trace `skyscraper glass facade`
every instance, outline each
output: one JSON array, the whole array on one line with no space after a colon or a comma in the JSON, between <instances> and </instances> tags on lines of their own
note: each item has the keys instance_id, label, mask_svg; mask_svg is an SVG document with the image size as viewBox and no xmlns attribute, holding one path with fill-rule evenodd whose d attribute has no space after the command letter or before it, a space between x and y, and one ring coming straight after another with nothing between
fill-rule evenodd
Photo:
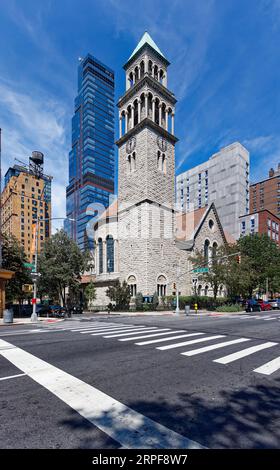
<instances>
[{"instance_id":1,"label":"skyscraper glass facade","mask_svg":"<svg viewBox=\"0 0 280 470\"><path fill-rule=\"evenodd\" d=\"M75 221L67 221L65 227L70 237L75 240L81 249L92 248L93 240L88 229L91 220L95 212L94 203L102 204L106 208L109 204L110 198L114 193L114 167L115 163L114 150L114 72L89 53L84 59L80 59L78 70L78 95L75 100L75 111L72 121L72 148L69 154L69 184L66 191L66 209L67 217Z\"/></svg>"}]
</instances>

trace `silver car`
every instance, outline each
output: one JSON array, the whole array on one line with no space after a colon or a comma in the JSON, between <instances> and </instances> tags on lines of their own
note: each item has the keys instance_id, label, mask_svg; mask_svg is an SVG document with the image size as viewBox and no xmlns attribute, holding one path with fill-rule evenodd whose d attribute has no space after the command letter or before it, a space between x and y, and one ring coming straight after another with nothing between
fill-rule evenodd
<instances>
[{"instance_id":1,"label":"silver car","mask_svg":"<svg viewBox=\"0 0 280 470\"><path fill-rule=\"evenodd\" d=\"M273 309L279 309L280 307L280 299L272 299L267 301L269 302L269 303Z\"/></svg>"}]
</instances>

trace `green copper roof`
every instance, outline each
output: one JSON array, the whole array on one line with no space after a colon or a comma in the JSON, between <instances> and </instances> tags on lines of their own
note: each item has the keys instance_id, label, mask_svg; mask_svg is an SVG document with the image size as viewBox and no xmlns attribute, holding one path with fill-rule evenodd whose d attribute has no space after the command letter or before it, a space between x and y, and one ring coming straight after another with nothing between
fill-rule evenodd
<instances>
[{"instance_id":1,"label":"green copper roof","mask_svg":"<svg viewBox=\"0 0 280 470\"><path fill-rule=\"evenodd\" d=\"M144 44L147 44L152 48L166 60L167 60L163 54L153 40L150 35L146 32L145 32L137 46L129 58L127 62L129 62L134 55L141 49Z\"/></svg>"}]
</instances>

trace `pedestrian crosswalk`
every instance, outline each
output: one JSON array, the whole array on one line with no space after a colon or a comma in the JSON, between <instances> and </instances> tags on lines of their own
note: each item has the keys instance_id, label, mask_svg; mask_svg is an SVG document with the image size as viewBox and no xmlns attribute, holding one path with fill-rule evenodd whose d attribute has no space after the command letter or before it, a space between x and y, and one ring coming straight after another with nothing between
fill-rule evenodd
<instances>
[{"instance_id":1,"label":"pedestrian crosswalk","mask_svg":"<svg viewBox=\"0 0 280 470\"><path fill-rule=\"evenodd\" d=\"M78 333L82 335L88 335L96 339L99 337L118 341L124 343L131 343L141 347L151 347L158 351L164 352L173 351L173 350L186 359L195 356L204 356L217 353L225 348L233 349L230 354L211 357L211 362L218 364L227 365L242 359L250 358L254 354L257 358L257 353L267 350L271 350L280 344L276 342L262 341L257 339L244 337L231 337L225 334L211 334L199 331L188 331L184 329L160 328L161 327L96 321L86 325L82 324L74 326L71 322L62 326L53 326L52 329L60 330L69 330L74 333ZM261 364L251 370L252 372L269 376L280 370L280 357L269 358L268 362ZM250 347L243 348L247 342L253 343Z\"/></svg>"}]
</instances>

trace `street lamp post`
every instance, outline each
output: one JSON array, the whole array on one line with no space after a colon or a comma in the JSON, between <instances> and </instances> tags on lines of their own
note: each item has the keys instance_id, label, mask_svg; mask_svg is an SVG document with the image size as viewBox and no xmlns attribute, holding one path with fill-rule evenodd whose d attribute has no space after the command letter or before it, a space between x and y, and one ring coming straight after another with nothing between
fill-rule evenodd
<instances>
[{"instance_id":1,"label":"street lamp post","mask_svg":"<svg viewBox=\"0 0 280 470\"><path fill-rule=\"evenodd\" d=\"M34 268L34 272L31 274L33 278L33 297L32 302L33 306L32 310L31 321L34 322L38 321L38 316L36 312L37 292L37 282L40 275L37 271L38 257L38 223L43 221L58 220L66 220L74 221L75 219L70 218L66 217L62 218L50 218L40 219L37 217L35 228L35 253Z\"/></svg>"}]
</instances>

